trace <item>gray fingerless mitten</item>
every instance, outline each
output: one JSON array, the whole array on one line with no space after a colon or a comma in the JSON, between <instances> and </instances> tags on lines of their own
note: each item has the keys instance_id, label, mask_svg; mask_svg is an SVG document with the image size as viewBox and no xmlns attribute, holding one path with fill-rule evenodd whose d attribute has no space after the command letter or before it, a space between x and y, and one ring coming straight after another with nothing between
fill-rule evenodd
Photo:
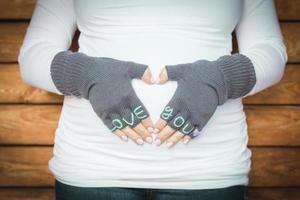
<instances>
[{"instance_id":1,"label":"gray fingerless mitten","mask_svg":"<svg viewBox=\"0 0 300 200\"><path fill-rule=\"evenodd\" d=\"M107 126L113 131L117 128L121 129L128 125L132 127L138 124L139 121L149 116L148 112L136 95L131 84L131 78L141 78L148 65L146 65L128 61L123 61L106 57L92 57L80 52L63 51L56 54L51 64L51 76L55 85L60 92L65 95L73 95L78 97L82 97L89 100L94 110Z\"/></svg>"},{"instance_id":2,"label":"gray fingerless mitten","mask_svg":"<svg viewBox=\"0 0 300 200\"><path fill-rule=\"evenodd\" d=\"M160 117L168 122L171 127L175 129L179 129L182 133L187 134L191 133L196 126L198 131L200 131L214 113L218 105L222 105L227 99L236 98L243 96L249 92L254 87L256 80L255 69L250 59L244 55L240 54L235 54L231 55L225 55L214 61L201 60L191 63L172 65L166 65L166 68L169 80L178 80L178 86L172 98L164 109Z\"/></svg>"},{"instance_id":3,"label":"gray fingerless mitten","mask_svg":"<svg viewBox=\"0 0 300 200\"><path fill-rule=\"evenodd\" d=\"M208 84L210 84L217 90L219 98L219 105L222 105L228 99L232 99L241 97L247 94L254 86L256 82L256 76L254 67L250 59L246 56L242 54L234 53L236 54L222 56L214 61L203 60L199 60L193 63L182 64L176 65L167 65L166 67L168 74L169 80L178 80L178 78L182 76L183 70L191 70L186 73L193 73L189 75L189 79L196 79L200 78ZM188 65L195 66L188 69L184 67ZM198 71L197 67L202 67ZM198 86L194 85L193 88Z\"/></svg>"}]
</instances>

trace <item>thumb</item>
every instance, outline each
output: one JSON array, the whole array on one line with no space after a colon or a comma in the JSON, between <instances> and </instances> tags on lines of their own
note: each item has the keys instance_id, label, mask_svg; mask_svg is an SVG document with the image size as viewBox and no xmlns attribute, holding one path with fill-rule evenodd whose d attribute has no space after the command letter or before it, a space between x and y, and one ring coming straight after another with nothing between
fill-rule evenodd
<instances>
[{"instance_id":1,"label":"thumb","mask_svg":"<svg viewBox=\"0 0 300 200\"><path fill-rule=\"evenodd\" d=\"M158 79L154 82L156 83L161 84L163 84L168 81L168 77L166 67L164 67L160 72Z\"/></svg>"},{"instance_id":2,"label":"thumb","mask_svg":"<svg viewBox=\"0 0 300 200\"><path fill-rule=\"evenodd\" d=\"M142 79L145 83L149 84L153 84L154 83L153 80L152 74L149 66L148 66L145 71L141 78L141 81Z\"/></svg>"}]
</instances>

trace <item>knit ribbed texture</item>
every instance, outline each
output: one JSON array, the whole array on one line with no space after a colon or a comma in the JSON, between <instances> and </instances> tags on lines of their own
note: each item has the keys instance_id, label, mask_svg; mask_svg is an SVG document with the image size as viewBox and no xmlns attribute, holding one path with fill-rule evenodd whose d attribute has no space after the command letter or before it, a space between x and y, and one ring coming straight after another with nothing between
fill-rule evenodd
<instances>
[{"instance_id":1,"label":"knit ribbed texture","mask_svg":"<svg viewBox=\"0 0 300 200\"><path fill-rule=\"evenodd\" d=\"M55 85L60 92L65 95L73 95L79 97L83 97L88 98L87 95L83 95L82 87L87 80L83 79L83 76L87 74L88 69L95 64L95 60L91 59L83 53L78 52L74 53L70 51L63 51L56 54L53 59L50 70L52 79Z\"/></svg>"},{"instance_id":2,"label":"knit ribbed texture","mask_svg":"<svg viewBox=\"0 0 300 200\"><path fill-rule=\"evenodd\" d=\"M241 97L247 94L254 86L256 82L256 76L254 66L250 59L246 56L242 54L234 53L236 54L222 56L216 61L218 64L219 69L222 70L227 90L227 99L232 99Z\"/></svg>"}]
</instances>

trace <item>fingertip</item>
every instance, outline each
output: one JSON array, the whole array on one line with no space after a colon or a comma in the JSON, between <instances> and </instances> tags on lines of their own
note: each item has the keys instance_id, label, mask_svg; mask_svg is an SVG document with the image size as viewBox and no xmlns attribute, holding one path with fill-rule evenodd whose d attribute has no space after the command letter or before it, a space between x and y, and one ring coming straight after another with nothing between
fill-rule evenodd
<instances>
[{"instance_id":1,"label":"fingertip","mask_svg":"<svg viewBox=\"0 0 300 200\"><path fill-rule=\"evenodd\" d=\"M151 128L153 129L154 127L154 125L150 117L150 116L146 118L142 120L141 120L144 126L148 128L146 129Z\"/></svg>"},{"instance_id":2,"label":"fingertip","mask_svg":"<svg viewBox=\"0 0 300 200\"><path fill-rule=\"evenodd\" d=\"M156 138L156 141L158 138L161 142L162 143L167 140L170 136L174 134L175 131L176 133L176 130L170 126L168 125L164 127L160 132Z\"/></svg>"},{"instance_id":3,"label":"fingertip","mask_svg":"<svg viewBox=\"0 0 300 200\"><path fill-rule=\"evenodd\" d=\"M113 131L114 134L118 136L124 141L128 141L128 136L120 130L119 129L115 129L117 130Z\"/></svg>"},{"instance_id":4,"label":"fingertip","mask_svg":"<svg viewBox=\"0 0 300 200\"><path fill-rule=\"evenodd\" d=\"M158 132L164 128L167 124L168 123L164 120L160 118L155 124L154 127L154 131L158 133Z\"/></svg>"},{"instance_id":5,"label":"fingertip","mask_svg":"<svg viewBox=\"0 0 300 200\"><path fill-rule=\"evenodd\" d=\"M187 135L183 137L182 140L184 144L187 144L191 139L191 137Z\"/></svg>"},{"instance_id":6,"label":"fingertip","mask_svg":"<svg viewBox=\"0 0 300 200\"><path fill-rule=\"evenodd\" d=\"M122 135L121 138L122 140L127 141L128 141L128 137L126 135Z\"/></svg>"},{"instance_id":7,"label":"fingertip","mask_svg":"<svg viewBox=\"0 0 300 200\"><path fill-rule=\"evenodd\" d=\"M132 127L133 130L140 134L145 135L149 135L149 133L147 129L146 129L142 123L138 123L136 126Z\"/></svg>"}]
</instances>

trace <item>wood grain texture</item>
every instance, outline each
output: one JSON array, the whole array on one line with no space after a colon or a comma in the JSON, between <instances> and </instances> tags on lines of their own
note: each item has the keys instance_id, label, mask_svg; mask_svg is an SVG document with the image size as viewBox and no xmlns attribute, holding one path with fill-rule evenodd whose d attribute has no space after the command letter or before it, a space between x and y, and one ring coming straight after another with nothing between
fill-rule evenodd
<instances>
[{"instance_id":1,"label":"wood grain texture","mask_svg":"<svg viewBox=\"0 0 300 200\"><path fill-rule=\"evenodd\" d=\"M48 162L52 155L52 147L0 147L0 175L1 177L0 182L0 186L54 186L54 179L48 167Z\"/></svg>"},{"instance_id":2,"label":"wood grain texture","mask_svg":"<svg viewBox=\"0 0 300 200\"><path fill-rule=\"evenodd\" d=\"M54 189L55 188L1 188L0 191L0 200L55 200Z\"/></svg>"},{"instance_id":3,"label":"wood grain texture","mask_svg":"<svg viewBox=\"0 0 300 200\"><path fill-rule=\"evenodd\" d=\"M249 191L249 200L299 200L300 194L300 188L251 188L250 186Z\"/></svg>"},{"instance_id":4,"label":"wood grain texture","mask_svg":"<svg viewBox=\"0 0 300 200\"><path fill-rule=\"evenodd\" d=\"M24 22L20 22L18 23L0 23L0 62L16 62L19 51L19 49L21 46L28 23ZM300 31L300 22L298 23L281 23L281 27L284 38L287 48L289 58L289 62L300 62L300 34L298 34ZM235 40L233 46L234 47L233 51L236 52L237 45ZM71 45L76 48L78 47L78 44ZM73 43L76 43L76 40L73 40Z\"/></svg>"},{"instance_id":5,"label":"wood grain texture","mask_svg":"<svg viewBox=\"0 0 300 200\"><path fill-rule=\"evenodd\" d=\"M259 92L254 95L243 98L243 102L245 105L248 104L288 104L292 105L293 104L300 104L300 65L298 64L288 64L286 67L283 77L280 81L280 82L263 90Z\"/></svg>"},{"instance_id":6,"label":"wood grain texture","mask_svg":"<svg viewBox=\"0 0 300 200\"><path fill-rule=\"evenodd\" d=\"M0 147L0 177L1 175L0 186L33 186L31 187L40 186L54 186L54 178L48 167L48 161L52 156L52 147ZM252 147L252 170L250 174L250 186L273 186L300 187L300 162L299 158L300 154L300 148L262 148Z\"/></svg>"},{"instance_id":7,"label":"wood grain texture","mask_svg":"<svg viewBox=\"0 0 300 200\"><path fill-rule=\"evenodd\" d=\"M26 106L19 105L15 106L0 106L0 122L1 120L0 129L0 143L3 144L53 144L54 138L54 133L57 126L60 113L61 109L61 106Z\"/></svg>"},{"instance_id":8,"label":"wood grain texture","mask_svg":"<svg viewBox=\"0 0 300 200\"><path fill-rule=\"evenodd\" d=\"M275 0L275 4L278 17L281 20L286 20L295 21L300 20L300 1L298 0Z\"/></svg>"},{"instance_id":9,"label":"wood grain texture","mask_svg":"<svg viewBox=\"0 0 300 200\"><path fill-rule=\"evenodd\" d=\"M16 64L0 64L0 102L5 103L62 103L64 97L29 85L22 80L20 76L19 66ZM243 101L244 104L300 104L300 64L288 64L283 78L279 83L268 88L254 95L244 98Z\"/></svg>"},{"instance_id":10,"label":"wood grain texture","mask_svg":"<svg viewBox=\"0 0 300 200\"><path fill-rule=\"evenodd\" d=\"M300 23L281 23L281 28L284 39L284 42L287 48L288 60L288 62L299 63L300 61L300 33L299 35L300 29Z\"/></svg>"},{"instance_id":11,"label":"wood grain texture","mask_svg":"<svg viewBox=\"0 0 300 200\"><path fill-rule=\"evenodd\" d=\"M8 22L4 22L0 23L0 62L16 62L20 47L21 47L28 23L24 22L12 23Z\"/></svg>"},{"instance_id":12,"label":"wood grain texture","mask_svg":"<svg viewBox=\"0 0 300 200\"><path fill-rule=\"evenodd\" d=\"M300 23L290 23L286 22L284 23L280 23L280 25L282 33L287 50L288 58L288 62L291 63L299 63L300 61L300 34L298 34L300 30ZM233 49L232 51L233 53L238 52L238 46L236 38L235 32L232 34L233 36L232 40L233 44Z\"/></svg>"},{"instance_id":13,"label":"wood grain texture","mask_svg":"<svg viewBox=\"0 0 300 200\"><path fill-rule=\"evenodd\" d=\"M25 22L4 22L0 23L0 62L17 62L20 48L23 42L26 31L27 28L29 23ZM70 49L74 51L77 51L78 47L78 43L79 31L77 30L74 35Z\"/></svg>"},{"instance_id":14,"label":"wood grain texture","mask_svg":"<svg viewBox=\"0 0 300 200\"><path fill-rule=\"evenodd\" d=\"M253 186L267 187L278 186L292 187L295 186L300 187L300 148L256 148L252 147L252 168L250 174L250 185Z\"/></svg>"},{"instance_id":15,"label":"wood grain texture","mask_svg":"<svg viewBox=\"0 0 300 200\"><path fill-rule=\"evenodd\" d=\"M15 19L13 20L20 19L30 19L32 15L34 9L35 3L36 5L36 0L1 0L0 3L0 19Z\"/></svg>"},{"instance_id":16,"label":"wood grain texture","mask_svg":"<svg viewBox=\"0 0 300 200\"><path fill-rule=\"evenodd\" d=\"M15 64L0 64L0 102L5 103L62 103L63 99L63 96L37 88L27 84L21 78L20 74L19 65ZM300 66L299 69L300 72Z\"/></svg>"},{"instance_id":17,"label":"wood grain texture","mask_svg":"<svg viewBox=\"0 0 300 200\"><path fill-rule=\"evenodd\" d=\"M36 1L37 0L1 0L0 3L0 19L30 19L32 15ZM300 20L300 2L297 0L275 0L276 9L278 16L280 20Z\"/></svg>"},{"instance_id":18,"label":"wood grain texture","mask_svg":"<svg viewBox=\"0 0 300 200\"><path fill-rule=\"evenodd\" d=\"M28 145L32 144L47 145L52 145L54 140L54 133L58 123L58 121L62 106L60 105L33 105L29 106L23 105L2 105L0 111L0 144L9 145L13 145L24 144ZM249 137L249 146L300 146L300 107L296 106L245 106L245 110L247 118Z\"/></svg>"},{"instance_id":19,"label":"wood grain texture","mask_svg":"<svg viewBox=\"0 0 300 200\"><path fill-rule=\"evenodd\" d=\"M245 110L247 118L248 132L250 136L249 143L250 146L277 146L300 146L300 107L296 106L245 106Z\"/></svg>"}]
</instances>

